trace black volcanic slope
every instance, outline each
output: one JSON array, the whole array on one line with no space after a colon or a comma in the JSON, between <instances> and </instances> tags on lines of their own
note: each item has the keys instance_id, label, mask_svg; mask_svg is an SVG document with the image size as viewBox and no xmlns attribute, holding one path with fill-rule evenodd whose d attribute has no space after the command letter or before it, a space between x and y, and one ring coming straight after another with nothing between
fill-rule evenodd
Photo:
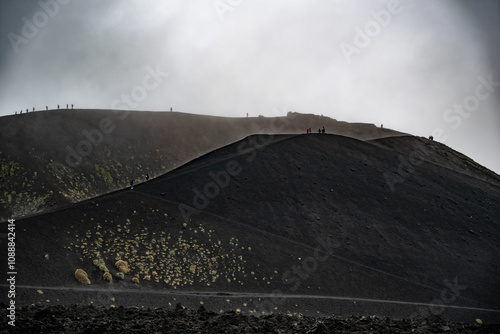
<instances>
[{"instance_id":1,"label":"black volcanic slope","mask_svg":"<svg viewBox=\"0 0 500 334\"><path fill-rule=\"evenodd\" d=\"M102 306L153 306L172 307L179 302L191 308L198 308L201 303L210 311L235 310L250 313L377 315L404 318L440 315L451 320L500 322L499 222L500 218L498 176L441 144L414 137L398 137L366 142L341 135L255 135L210 153L145 184L110 194L56 211L17 221L18 305L90 304ZM117 272L114 264L119 259L126 260L133 272L109 283L102 279L103 272L93 265L93 260L101 260L113 275ZM92 285L80 285L73 276L79 267L88 273ZM134 276L139 279L139 284L131 283Z\"/></svg>"},{"instance_id":2,"label":"black volcanic slope","mask_svg":"<svg viewBox=\"0 0 500 334\"><path fill-rule=\"evenodd\" d=\"M115 110L52 110L12 116L0 117L0 220L4 221L10 218L19 218L57 208L67 204L74 203L126 187L133 178L136 182L143 182L147 173L152 177L161 175L195 158L221 147L242 139L251 134L304 133L306 127L318 128L324 126L328 132L366 140L402 134L396 131L378 128L371 124L341 122L327 117L290 113L286 116L269 118L261 117L239 118L216 117L173 112L147 112Z\"/></svg>"}]
</instances>

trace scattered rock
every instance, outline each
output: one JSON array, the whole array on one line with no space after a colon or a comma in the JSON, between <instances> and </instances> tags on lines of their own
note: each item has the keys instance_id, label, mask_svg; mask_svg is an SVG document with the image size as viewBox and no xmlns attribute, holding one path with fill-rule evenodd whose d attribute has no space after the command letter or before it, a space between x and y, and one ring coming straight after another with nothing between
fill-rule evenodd
<instances>
[{"instance_id":1,"label":"scattered rock","mask_svg":"<svg viewBox=\"0 0 500 334\"><path fill-rule=\"evenodd\" d=\"M128 263L122 260L118 260L115 264L115 266L118 270L124 274L128 274L130 271L130 269L128 267Z\"/></svg>"},{"instance_id":2,"label":"scattered rock","mask_svg":"<svg viewBox=\"0 0 500 334\"><path fill-rule=\"evenodd\" d=\"M161 328L173 333L306 333L315 334L338 333L489 333L499 333L500 325L496 324L480 325L476 323L457 323L436 319L429 319L400 320L376 317L337 316L319 317L273 314L259 317L232 311L218 313L207 311L202 304L198 310L190 310L178 303L174 309L159 308L153 309L134 307L126 307L111 305L107 308L98 308L91 306L47 306L51 304L21 308L16 315L15 333L40 333L44 332L61 333L98 333L106 331L126 333L133 332L157 332ZM0 324L0 332L13 332L6 320ZM0 310L0 317L6 318L8 310L3 306Z\"/></svg>"},{"instance_id":3,"label":"scattered rock","mask_svg":"<svg viewBox=\"0 0 500 334\"><path fill-rule=\"evenodd\" d=\"M88 285L91 284L91 283L86 272L81 269L77 269L75 272L75 278L82 284Z\"/></svg>"},{"instance_id":4,"label":"scattered rock","mask_svg":"<svg viewBox=\"0 0 500 334\"><path fill-rule=\"evenodd\" d=\"M103 279L111 283L113 279L111 274L109 272L105 272L103 275Z\"/></svg>"}]
</instances>

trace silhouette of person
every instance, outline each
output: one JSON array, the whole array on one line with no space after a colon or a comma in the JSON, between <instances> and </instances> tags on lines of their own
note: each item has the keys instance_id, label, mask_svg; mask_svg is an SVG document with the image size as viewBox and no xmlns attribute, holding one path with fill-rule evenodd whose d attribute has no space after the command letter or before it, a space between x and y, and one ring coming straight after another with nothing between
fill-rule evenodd
<instances>
[{"instance_id":1,"label":"silhouette of person","mask_svg":"<svg viewBox=\"0 0 500 334\"><path fill-rule=\"evenodd\" d=\"M318 133L320 134L321 133L321 129L318 129Z\"/></svg>"},{"instance_id":2,"label":"silhouette of person","mask_svg":"<svg viewBox=\"0 0 500 334\"><path fill-rule=\"evenodd\" d=\"M48 110L48 106L46 106L46 110Z\"/></svg>"},{"instance_id":3,"label":"silhouette of person","mask_svg":"<svg viewBox=\"0 0 500 334\"><path fill-rule=\"evenodd\" d=\"M28 113L28 109L26 109L26 113Z\"/></svg>"},{"instance_id":4,"label":"silhouette of person","mask_svg":"<svg viewBox=\"0 0 500 334\"><path fill-rule=\"evenodd\" d=\"M15 111L15 115L17 115L17 111Z\"/></svg>"},{"instance_id":5,"label":"silhouette of person","mask_svg":"<svg viewBox=\"0 0 500 334\"><path fill-rule=\"evenodd\" d=\"M22 114L22 110L21 109L20 114Z\"/></svg>"},{"instance_id":6,"label":"silhouette of person","mask_svg":"<svg viewBox=\"0 0 500 334\"><path fill-rule=\"evenodd\" d=\"M429 136L429 140L433 141L433 136Z\"/></svg>"},{"instance_id":7,"label":"silhouette of person","mask_svg":"<svg viewBox=\"0 0 500 334\"><path fill-rule=\"evenodd\" d=\"M383 124L381 124L381 128L383 128Z\"/></svg>"},{"instance_id":8,"label":"silhouette of person","mask_svg":"<svg viewBox=\"0 0 500 334\"><path fill-rule=\"evenodd\" d=\"M71 104L72 110L73 108L73 104Z\"/></svg>"},{"instance_id":9,"label":"silhouette of person","mask_svg":"<svg viewBox=\"0 0 500 334\"><path fill-rule=\"evenodd\" d=\"M325 129L323 125L322 130L323 135L325 133Z\"/></svg>"},{"instance_id":10,"label":"silhouette of person","mask_svg":"<svg viewBox=\"0 0 500 334\"><path fill-rule=\"evenodd\" d=\"M309 134L309 128L307 128L306 131L307 134Z\"/></svg>"},{"instance_id":11,"label":"silhouette of person","mask_svg":"<svg viewBox=\"0 0 500 334\"><path fill-rule=\"evenodd\" d=\"M33 111L34 113L35 109L33 106Z\"/></svg>"},{"instance_id":12,"label":"silhouette of person","mask_svg":"<svg viewBox=\"0 0 500 334\"><path fill-rule=\"evenodd\" d=\"M67 109L69 109L68 103L66 106Z\"/></svg>"},{"instance_id":13,"label":"silhouette of person","mask_svg":"<svg viewBox=\"0 0 500 334\"><path fill-rule=\"evenodd\" d=\"M60 109L59 103L57 106L57 109Z\"/></svg>"},{"instance_id":14,"label":"silhouette of person","mask_svg":"<svg viewBox=\"0 0 500 334\"><path fill-rule=\"evenodd\" d=\"M174 111L173 110L172 106L170 109L170 112Z\"/></svg>"},{"instance_id":15,"label":"silhouette of person","mask_svg":"<svg viewBox=\"0 0 500 334\"><path fill-rule=\"evenodd\" d=\"M146 183L148 183L149 179L149 175L147 172L146 177Z\"/></svg>"},{"instance_id":16,"label":"silhouette of person","mask_svg":"<svg viewBox=\"0 0 500 334\"><path fill-rule=\"evenodd\" d=\"M131 180L130 182L131 190L133 190L133 188L134 180Z\"/></svg>"}]
</instances>

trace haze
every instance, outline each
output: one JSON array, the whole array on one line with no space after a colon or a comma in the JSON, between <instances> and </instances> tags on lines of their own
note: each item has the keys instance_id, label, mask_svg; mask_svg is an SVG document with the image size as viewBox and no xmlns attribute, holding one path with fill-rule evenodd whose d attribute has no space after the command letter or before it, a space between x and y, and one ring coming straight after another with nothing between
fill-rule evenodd
<instances>
[{"instance_id":1,"label":"haze","mask_svg":"<svg viewBox=\"0 0 500 334\"><path fill-rule=\"evenodd\" d=\"M236 117L285 115L287 111L320 114L344 121L370 123L425 137L429 135L499 173L500 111L500 2L496 1L370 1L262 1L258 0L162 1L86 1L72 0L4 1L0 2L1 53L0 58L0 117L28 109L44 110L73 104L77 108L154 110L158 111L173 110L193 113Z\"/></svg>"}]
</instances>

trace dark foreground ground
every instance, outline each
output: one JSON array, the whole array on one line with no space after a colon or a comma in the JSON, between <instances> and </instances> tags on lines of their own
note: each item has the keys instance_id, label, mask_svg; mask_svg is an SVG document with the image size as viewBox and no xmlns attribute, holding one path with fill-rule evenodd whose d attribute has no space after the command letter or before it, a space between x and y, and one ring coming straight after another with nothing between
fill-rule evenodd
<instances>
[{"instance_id":1,"label":"dark foreground ground","mask_svg":"<svg viewBox=\"0 0 500 334\"><path fill-rule=\"evenodd\" d=\"M174 309L167 309L162 308L154 309L124 308L67 307L61 306L45 307L35 306L23 309L18 312L15 327L11 327L4 320L0 325L1 333L318 333L480 333L500 333L500 325L460 323L447 322L438 317L408 320L393 320L388 318L372 317L351 317L331 316L327 317L293 316L274 314L259 317L241 314L234 311L219 313L207 312L202 305L197 311L184 308L180 303ZM0 311L2 319L6 319L6 307L2 306Z\"/></svg>"}]
</instances>

